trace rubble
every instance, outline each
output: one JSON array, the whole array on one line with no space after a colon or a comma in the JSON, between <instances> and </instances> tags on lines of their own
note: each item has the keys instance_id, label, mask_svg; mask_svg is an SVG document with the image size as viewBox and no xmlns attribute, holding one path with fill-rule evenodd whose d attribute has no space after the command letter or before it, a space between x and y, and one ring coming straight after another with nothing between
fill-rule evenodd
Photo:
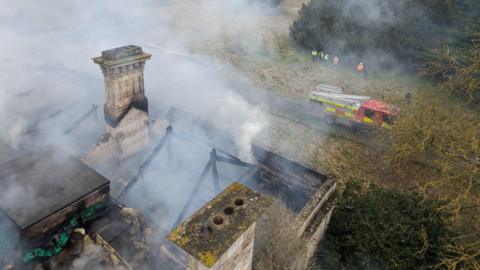
<instances>
[{"instance_id":1,"label":"rubble","mask_svg":"<svg viewBox=\"0 0 480 270\"><path fill-rule=\"evenodd\" d=\"M98 270L102 269L109 270L132 270L131 266L119 255L117 251L106 242L98 235L92 237L88 235L76 232L72 236L72 245L66 253L69 255L55 257L50 261L48 266L50 269L71 270L85 270L83 269Z\"/></svg>"},{"instance_id":2,"label":"rubble","mask_svg":"<svg viewBox=\"0 0 480 270\"><path fill-rule=\"evenodd\" d=\"M151 249L153 236L152 229L147 221L143 216L138 209L128 208L123 208L120 212L121 215L132 222L130 228L115 240L111 243L117 249L120 254L122 254L134 269L139 269L146 262L152 251Z\"/></svg>"},{"instance_id":3,"label":"rubble","mask_svg":"<svg viewBox=\"0 0 480 270\"><path fill-rule=\"evenodd\" d=\"M108 126L105 134L97 141L96 145L89 150L83 158L83 161L91 166L105 163L109 161L113 158L122 160L134 154L139 151L148 144L149 140L148 118L148 114L143 111L133 108L132 107L115 128Z\"/></svg>"}]
</instances>

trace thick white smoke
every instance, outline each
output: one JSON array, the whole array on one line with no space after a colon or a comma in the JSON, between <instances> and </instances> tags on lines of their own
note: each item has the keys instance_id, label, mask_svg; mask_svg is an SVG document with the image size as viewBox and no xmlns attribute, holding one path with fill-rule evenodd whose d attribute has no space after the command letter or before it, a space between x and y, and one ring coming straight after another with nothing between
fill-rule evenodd
<instances>
[{"instance_id":1,"label":"thick white smoke","mask_svg":"<svg viewBox=\"0 0 480 270\"><path fill-rule=\"evenodd\" d=\"M44 2L0 0L0 59L6 64L0 65L0 76L3 86L0 90L0 139L14 145L19 144L19 138L34 127L42 131L37 133L39 143L61 143L75 153L82 153L82 147L91 141L81 142L85 136L69 135L75 139L65 138L62 131L89 109L92 104L102 105L104 101L103 79L99 68L92 63L90 58L99 55L102 50L129 44L143 45L145 50L153 54L152 60L146 63L146 96L152 101L151 106L160 106L155 100L168 100L169 105L177 106L229 130L234 137L242 157L248 158L246 147L258 132L264 132L269 119L226 87L221 73L204 71L203 63L189 53L215 47L222 49L235 43L242 44L242 50L254 50L261 44L261 37L252 41L252 32L269 9L260 5L241 1L126 1L83 1L77 0L65 2L53 1ZM66 111L52 118L47 117L63 106L69 107ZM81 133L84 128L80 127L76 133ZM99 113L101 119L102 113L100 108Z\"/></svg>"},{"instance_id":2,"label":"thick white smoke","mask_svg":"<svg viewBox=\"0 0 480 270\"><path fill-rule=\"evenodd\" d=\"M92 62L90 58L97 56L104 50L130 44L139 45L154 56L145 65L145 89L152 115L157 107L168 105L178 107L196 118L208 121L226 132L233 138L236 154L244 160L251 161L251 142L261 133L266 132L269 122L267 115L235 93L214 59L201 53L207 52L215 55L215 50L256 51L263 40L254 31L269 8L247 1L202 0L198 1L117 1L113 0L29 1L0 0L0 102L0 140L13 146L29 148L51 144L80 157L93 145L103 132L103 122L95 124L91 116L70 134L64 134L64 130L68 128L95 104L99 105L98 116L103 119L102 107L105 102L103 76L98 66ZM157 219L169 217L168 221L154 220L166 232L182 207L190 190L209 158L210 146L187 145L181 141L177 141L173 152L185 159L178 164L166 164L161 169L157 164L145 173L143 181L149 185L148 190L156 192L155 200L150 203L164 212ZM149 204L137 189L131 207L141 207ZM87 267L89 254L74 261L74 270ZM162 152L155 162L160 163L170 159ZM16 203L13 195L9 203Z\"/></svg>"},{"instance_id":3,"label":"thick white smoke","mask_svg":"<svg viewBox=\"0 0 480 270\"><path fill-rule=\"evenodd\" d=\"M105 269L105 262L103 265L101 261L106 259L109 255L100 245L92 244L88 244L83 248L85 248L78 258L75 259L72 263L71 270L82 270L86 269L93 270L98 270ZM109 269L113 269L112 267L108 266ZM119 269L124 269L123 267Z\"/></svg>"},{"instance_id":4,"label":"thick white smoke","mask_svg":"<svg viewBox=\"0 0 480 270\"><path fill-rule=\"evenodd\" d=\"M268 121L265 115L258 109L254 108L236 94L230 93L225 97L223 102L224 106L220 107L219 112L215 120L221 126L225 126L226 130L231 130L235 133L233 137L239 151L239 158L253 163L254 161L251 151L251 145L254 139L261 132L265 132Z\"/></svg>"}]
</instances>

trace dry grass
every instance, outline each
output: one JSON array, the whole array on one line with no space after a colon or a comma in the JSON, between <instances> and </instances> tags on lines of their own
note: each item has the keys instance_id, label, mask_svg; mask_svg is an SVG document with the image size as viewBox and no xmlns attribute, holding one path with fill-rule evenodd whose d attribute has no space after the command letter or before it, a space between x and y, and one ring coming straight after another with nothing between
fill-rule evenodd
<instances>
[{"instance_id":1,"label":"dry grass","mask_svg":"<svg viewBox=\"0 0 480 270\"><path fill-rule=\"evenodd\" d=\"M267 210L262 218L258 220L255 241L256 255L254 259L254 270L298 270L305 269L306 243L304 239L298 237L298 228L294 225L295 217L293 212L277 201Z\"/></svg>"},{"instance_id":2,"label":"dry grass","mask_svg":"<svg viewBox=\"0 0 480 270\"><path fill-rule=\"evenodd\" d=\"M265 147L273 147L276 151L281 153L290 159L298 161L307 164L311 164L311 158L315 153L318 146L322 144L327 137L326 135L318 133L306 126L273 116L271 116L268 132L265 132L255 139L255 143Z\"/></svg>"}]
</instances>

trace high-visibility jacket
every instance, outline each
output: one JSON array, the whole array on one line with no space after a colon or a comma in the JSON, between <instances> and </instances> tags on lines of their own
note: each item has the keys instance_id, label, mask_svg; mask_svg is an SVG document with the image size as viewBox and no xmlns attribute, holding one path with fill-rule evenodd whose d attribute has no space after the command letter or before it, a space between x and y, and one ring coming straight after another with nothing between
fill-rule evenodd
<instances>
[{"instance_id":1,"label":"high-visibility jacket","mask_svg":"<svg viewBox=\"0 0 480 270\"><path fill-rule=\"evenodd\" d=\"M320 51L320 57L323 58L324 58L324 54L323 51Z\"/></svg>"},{"instance_id":2,"label":"high-visibility jacket","mask_svg":"<svg viewBox=\"0 0 480 270\"><path fill-rule=\"evenodd\" d=\"M325 54L324 59L326 61L330 60L329 59L329 55L327 54Z\"/></svg>"},{"instance_id":3,"label":"high-visibility jacket","mask_svg":"<svg viewBox=\"0 0 480 270\"><path fill-rule=\"evenodd\" d=\"M318 51L314 50L312 50L312 56L317 56L318 55Z\"/></svg>"},{"instance_id":4,"label":"high-visibility jacket","mask_svg":"<svg viewBox=\"0 0 480 270\"><path fill-rule=\"evenodd\" d=\"M362 62L358 64L357 67L357 72L363 72L365 67L363 63Z\"/></svg>"}]
</instances>

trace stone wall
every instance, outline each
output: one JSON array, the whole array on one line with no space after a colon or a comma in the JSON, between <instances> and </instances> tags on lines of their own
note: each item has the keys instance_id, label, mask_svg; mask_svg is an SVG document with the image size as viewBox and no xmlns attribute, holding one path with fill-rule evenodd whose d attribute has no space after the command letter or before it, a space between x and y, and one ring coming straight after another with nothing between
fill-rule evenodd
<instances>
[{"instance_id":1,"label":"stone wall","mask_svg":"<svg viewBox=\"0 0 480 270\"><path fill-rule=\"evenodd\" d=\"M148 102L144 94L144 74L143 76L145 62L137 62L114 68L101 67L104 75L106 96L106 101L104 109L105 117L108 118L120 119L127 113L132 104L135 107L144 111L148 111Z\"/></svg>"},{"instance_id":2,"label":"stone wall","mask_svg":"<svg viewBox=\"0 0 480 270\"><path fill-rule=\"evenodd\" d=\"M255 227L256 223L253 223L230 247L217 261L211 268L208 268L202 263L193 257L187 254L187 270L249 270L252 268L253 254L254 245Z\"/></svg>"},{"instance_id":3,"label":"stone wall","mask_svg":"<svg viewBox=\"0 0 480 270\"><path fill-rule=\"evenodd\" d=\"M46 218L37 222L29 227L24 229L22 233L25 237L30 238L37 237L44 234L59 225L65 222L72 213L76 213L97 203L103 203L107 201L109 196L109 192L110 188L109 185L105 185L92 193L60 210Z\"/></svg>"},{"instance_id":4,"label":"stone wall","mask_svg":"<svg viewBox=\"0 0 480 270\"><path fill-rule=\"evenodd\" d=\"M113 158L123 159L142 150L148 143L149 137L148 114L133 107L115 128L107 126L107 131L92 149L84 156L83 161L88 165L95 167L95 165L102 164Z\"/></svg>"},{"instance_id":5,"label":"stone wall","mask_svg":"<svg viewBox=\"0 0 480 270\"><path fill-rule=\"evenodd\" d=\"M252 268L256 221L272 203L272 199L250 189L236 182L228 187L190 217L171 231L167 238L186 252L187 264L184 269L191 270L248 270Z\"/></svg>"}]
</instances>

